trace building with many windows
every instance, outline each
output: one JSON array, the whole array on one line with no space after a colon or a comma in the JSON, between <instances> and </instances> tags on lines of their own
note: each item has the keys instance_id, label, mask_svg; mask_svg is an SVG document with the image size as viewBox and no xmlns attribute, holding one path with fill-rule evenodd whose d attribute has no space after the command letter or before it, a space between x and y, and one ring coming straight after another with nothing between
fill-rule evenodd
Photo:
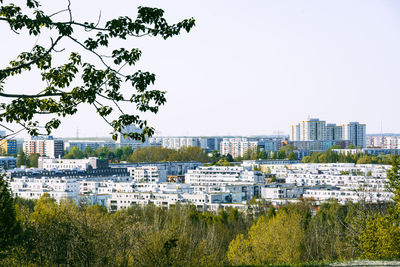
<instances>
[{"instance_id":1,"label":"building with many windows","mask_svg":"<svg viewBox=\"0 0 400 267\"><path fill-rule=\"evenodd\" d=\"M256 149L258 146L258 142L259 141L246 138L224 138L220 144L220 154L222 155L226 155L230 154L233 158L241 156L241 157L250 149Z\"/></svg>"},{"instance_id":2,"label":"building with many windows","mask_svg":"<svg viewBox=\"0 0 400 267\"><path fill-rule=\"evenodd\" d=\"M68 152L72 147L78 147L79 150L84 151L85 151L86 148L90 148L94 150L96 150L100 147L102 147L115 148L116 144L114 141L96 140L68 140L65 144L65 148Z\"/></svg>"},{"instance_id":3,"label":"building with many windows","mask_svg":"<svg viewBox=\"0 0 400 267\"><path fill-rule=\"evenodd\" d=\"M45 137L32 137L28 140L24 140L23 150L26 155L34 154L38 154L41 156L45 156L51 158L55 158L62 157L64 154L64 141L55 139L54 140L52 136L49 136Z\"/></svg>"},{"instance_id":4,"label":"building with many windows","mask_svg":"<svg viewBox=\"0 0 400 267\"><path fill-rule=\"evenodd\" d=\"M329 124L316 118L305 121L301 121L299 124L291 126L290 137L290 141L294 142L299 141L335 141L348 140L352 145L364 148L366 147L366 125L355 122L351 122L343 125Z\"/></svg>"},{"instance_id":5,"label":"building with many windows","mask_svg":"<svg viewBox=\"0 0 400 267\"><path fill-rule=\"evenodd\" d=\"M0 147L1 153L6 154L18 154L17 144L17 140L13 139L2 139L4 140L0 140Z\"/></svg>"},{"instance_id":6,"label":"building with many windows","mask_svg":"<svg viewBox=\"0 0 400 267\"><path fill-rule=\"evenodd\" d=\"M342 126L338 126L335 124L327 124L326 127L326 140L343 140L343 128Z\"/></svg>"},{"instance_id":7,"label":"building with many windows","mask_svg":"<svg viewBox=\"0 0 400 267\"><path fill-rule=\"evenodd\" d=\"M365 124L361 124L358 122L351 122L343 125L343 139L348 140L350 140L354 146L359 146L357 147L365 148L366 146L366 126Z\"/></svg>"}]
</instances>

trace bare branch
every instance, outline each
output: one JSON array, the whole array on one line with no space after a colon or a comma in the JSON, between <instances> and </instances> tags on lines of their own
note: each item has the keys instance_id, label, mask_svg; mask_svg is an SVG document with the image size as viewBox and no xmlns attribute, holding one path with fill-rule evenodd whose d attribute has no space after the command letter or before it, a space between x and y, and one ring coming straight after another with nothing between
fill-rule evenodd
<instances>
[{"instance_id":1,"label":"bare branch","mask_svg":"<svg viewBox=\"0 0 400 267\"><path fill-rule=\"evenodd\" d=\"M51 93L37 94L33 95L19 94L9 94L1 92L0 91L0 96L4 97L13 98L36 98L47 97L58 96L62 96L68 94L70 94L70 92L66 93L67 92L59 93Z\"/></svg>"}]
</instances>

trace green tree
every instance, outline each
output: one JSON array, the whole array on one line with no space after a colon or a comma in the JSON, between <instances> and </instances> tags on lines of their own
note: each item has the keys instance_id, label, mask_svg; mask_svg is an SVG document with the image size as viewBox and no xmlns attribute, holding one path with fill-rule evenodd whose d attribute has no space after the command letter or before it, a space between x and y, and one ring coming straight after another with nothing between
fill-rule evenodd
<instances>
[{"instance_id":1,"label":"green tree","mask_svg":"<svg viewBox=\"0 0 400 267\"><path fill-rule=\"evenodd\" d=\"M243 235L239 235L230 243L227 253L227 257L230 263L236 265L251 265L274 264L290 264L302 262L304 255L305 225L305 213L300 209L291 206L284 209L279 210L276 216L262 216L258 218L256 223L252 225L248 232L248 236L246 239Z\"/></svg>"},{"instance_id":2,"label":"green tree","mask_svg":"<svg viewBox=\"0 0 400 267\"><path fill-rule=\"evenodd\" d=\"M288 155L288 159L291 160L296 160L297 159L297 155L293 152L290 152Z\"/></svg>"},{"instance_id":3,"label":"green tree","mask_svg":"<svg viewBox=\"0 0 400 267\"><path fill-rule=\"evenodd\" d=\"M305 156L304 158L303 156L302 162L305 163L311 163L311 156Z\"/></svg>"},{"instance_id":4,"label":"green tree","mask_svg":"<svg viewBox=\"0 0 400 267\"><path fill-rule=\"evenodd\" d=\"M280 150L282 151L279 151L278 155L278 159L286 159L287 157L286 152L284 150Z\"/></svg>"},{"instance_id":5,"label":"green tree","mask_svg":"<svg viewBox=\"0 0 400 267\"><path fill-rule=\"evenodd\" d=\"M59 127L61 122L59 118L75 114L84 104L89 104L113 129L112 136L114 140L126 125L137 124L143 132L123 134L127 137L143 140L154 133L154 129L147 125L147 121L136 114L121 112L121 103L128 103L139 112L147 112L157 113L160 106L166 102L164 91L149 88L155 81L155 75L149 72L133 69L143 53L136 48L115 47L116 40L130 40L144 36L159 36L164 39L177 35L184 31L189 32L195 23L194 19L186 19L174 24L168 24L164 16L164 11L158 8L138 7L136 18L122 16L108 21L90 22L80 21L74 16L70 1L67 6L58 12L49 14L42 9L38 0L27 0L25 5L18 3L6 4L0 0L0 20L14 32L36 41L33 48L20 54L4 68L0 70L0 96L6 98L1 104L3 111L0 115L0 121L6 121L10 123L17 123L27 130L30 135L38 135L43 125L46 134ZM44 85L32 94L14 92L3 89L7 78L18 75L21 79L31 70L37 70ZM62 52L67 60L58 66L55 57L55 52ZM66 43L74 45L70 51L64 50ZM36 117L48 120L44 125L40 124ZM128 95L121 91L122 87L131 89ZM39 36L51 36L44 42ZM109 117L117 118L110 122ZM50 43L47 47L44 43Z\"/></svg>"},{"instance_id":6,"label":"green tree","mask_svg":"<svg viewBox=\"0 0 400 267\"><path fill-rule=\"evenodd\" d=\"M16 215L14 207L14 201L8 188L8 185L3 174L0 177L0 259L6 256L10 253L9 249L15 245L18 240L18 238L20 231L20 226L16 219Z\"/></svg>"},{"instance_id":7,"label":"green tree","mask_svg":"<svg viewBox=\"0 0 400 267\"><path fill-rule=\"evenodd\" d=\"M16 163L17 167L21 167L22 165L27 166L28 164L28 159L25 153L24 153L22 148L20 148L17 156L17 161Z\"/></svg>"},{"instance_id":8,"label":"green tree","mask_svg":"<svg viewBox=\"0 0 400 267\"><path fill-rule=\"evenodd\" d=\"M388 216L382 216L378 214L371 218L367 221L365 230L360 234L360 248L363 252L363 256L368 259L398 259L400 256L400 230L399 226L393 223Z\"/></svg>"},{"instance_id":9,"label":"green tree","mask_svg":"<svg viewBox=\"0 0 400 267\"><path fill-rule=\"evenodd\" d=\"M84 151L84 156L87 158L92 157L96 157L97 155L95 150L91 147L86 147Z\"/></svg>"},{"instance_id":10,"label":"green tree","mask_svg":"<svg viewBox=\"0 0 400 267\"><path fill-rule=\"evenodd\" d=\"M38 166L38 160L40 156L39 154L35 153L28 155L28 167L33 167L37 168Z\"/></svg>"},{"instance_id":11,"label":"green tree","mask_svg":"<svg viewBox=\"0 0 400 267\"><path fill-rule=\"evenodd\" d=\"M78 147L74 146L72 147L71 147L69 151L64 157L64 158L69 159L83 159L84 157L84 152L81 151Z\"/></svg>"},{"instance_id":12,"label":"green tree","mask_svg":"<svg viewBox=\"0 0 400 267\"><path fill-rule=\"evenodd\" d=\"M394 195L393 200L395 201L397 208L397 213L399 213L400 214L400 167L400 157L397 155L393 156L392 157L392 164L391 168L387 171L387 177L389 181L389 186Z\"/></svg>"},{"instance_id":13,"label":"green tree","mask_svg":"<svg viewBox=\"0 0 400 267\"><path fill-rule=\"evenodd\" d=\"M363 156L357 160L356 164L369 164L373 163L372 158L370 156L366 155L364 156Z\"/></svg>"}]
</instances>

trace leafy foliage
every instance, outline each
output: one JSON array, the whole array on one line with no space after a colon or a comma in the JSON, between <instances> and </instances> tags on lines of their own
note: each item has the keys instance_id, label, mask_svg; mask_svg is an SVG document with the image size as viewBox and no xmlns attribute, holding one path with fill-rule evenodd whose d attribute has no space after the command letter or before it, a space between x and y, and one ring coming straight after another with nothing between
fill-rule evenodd
<instances>
[{"instance_id":1,"label":"leafy foliage","mask_svg":"<svg viewBox=\"0 0 400 267\"><path fill-rule=\"evenodd\" d=\"M16 213L14 207L14 201L8 189L8 185L2 174L0 178L0 259L8 254L9 250L17 243L20 229L16 217Z\"/></svg>"},{"instance_id":2,"label":"leafy foliage","mask_svg":"<svg viewBox=\"0 0 400 267\"><path fill-rule=\"evenodd\" d=\"M391 160L391 155L384 155L374 156L362 153L350 154L336 153L329 149L324 152L314 152L309 156L305 156L302 160L302 162L307 163L334 163L338 162L343 163L370 164L390 164Z\"/></svg>"},{"instance_id":3,"label":"leafy foliage","mask_svg":"<svg viewBox=\"0 0 400 267\"><path fill-rule=\"evenodd\" d=\"M234 209L222 211L217 214L197 211L195 207L178 205L167 210L150 205L143 207L136 206L110 214L104 208L97 206L78 205L68 200L57 203L46 194L36 203L18 201L17 209L18 213L17 217L22 226L23 240L14 246L13 252L0 262L1 265L60 266L222 266L226 263L225 254L229 243L236 234L244 233L251 223L243 214Z\"/></svg>"},{"instance_id":4,"label":"leafy foliage","mask_svg":"<svg viewBox=\"0 0 400 267\"><path fill-rule=\"evenodd\" d=\"M148 125L146 120L141 119L138 113L145 112L157 113L160 106L166 102L165 91L152 89L156 76L150 72L133 69L143 53L137 48L114 47L113 42L119 39L125 40L147 36L153 37L157 36L166 39L179 34L183 31L189 32L195 24L194 18L186 19L174 24L168 24L166 20L162 9L146 7L138 7L136 18L122 16L102 23L80 22L74 18L70 1L67 8L53 14L47 14L41 9L40 2L36 0L27 0L25 6L12 3L7 4L2 0L0 4L0 21L7 24L13 32L20 34L26 33L30 36L36 37L45 32L50 35L50 45L46 46L37 44L29 51L21 53L4 68L0 69L0 97L4 98L0 105L0 122L17 123L31 135L43 134L40 129L45 129L45 135L59 127L61 122L59 118L75 114L83 104L89 104L113 129L112 135L115 140L125 126L134 124L141 128L143 132L124 134L125 137L142 140L154 133L154 129ZM47 85L42 88L38 88L35 94L27 94L11 92L5 92L4 86L7 78L13 76L19 76L23 79L25 72L39 70L42 81ZM66 42L74 44L70 52L62 51L69 54L69 59L63 64L55 66L55 54ZM121 103L128 103L134 106L138 114L127 113L120 107ZM39 118L46 119L43 115L51 115L50 119L42 126L39 122ZM129 94L124 94L120 88L127 87L131 89ZM78 37L78 33L86 32L84 37ZM56 18L63 15L66 20ZM110 121L110 117L117 118Z\"/></svg>"}]
</instances>

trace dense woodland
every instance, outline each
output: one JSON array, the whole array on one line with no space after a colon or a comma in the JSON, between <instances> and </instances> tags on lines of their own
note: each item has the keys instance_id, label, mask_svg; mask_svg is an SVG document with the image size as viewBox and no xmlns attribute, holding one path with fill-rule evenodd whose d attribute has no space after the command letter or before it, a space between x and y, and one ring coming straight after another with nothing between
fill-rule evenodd
<instances>
[{"instance_id":1,"label":"dense woodland","mask_svg":"<svg viewBox=\"0 0 400 267\"><path fill-rule=\"evenodd\" d=\"M316 263L322 263L360 258L371 259L400 259L400 190L399 157L393 157L393 168L387 172L391 187L395 195L393 204L349 203L343 206L332 200L316 208L311 199L277 208L256 199L249 201L248 210L242 211L232 208L214 213L197 211L195 207L190 205L178 205L166 210L150 205L142 207L136 206L110 214L104 207L90 206L83 202L78 204L71 200L65 200L58 204L46 194L37 201L11 198L4 179L0 179L0 265L8 266L208 266Z\"/></svg>"}]
</instances>

